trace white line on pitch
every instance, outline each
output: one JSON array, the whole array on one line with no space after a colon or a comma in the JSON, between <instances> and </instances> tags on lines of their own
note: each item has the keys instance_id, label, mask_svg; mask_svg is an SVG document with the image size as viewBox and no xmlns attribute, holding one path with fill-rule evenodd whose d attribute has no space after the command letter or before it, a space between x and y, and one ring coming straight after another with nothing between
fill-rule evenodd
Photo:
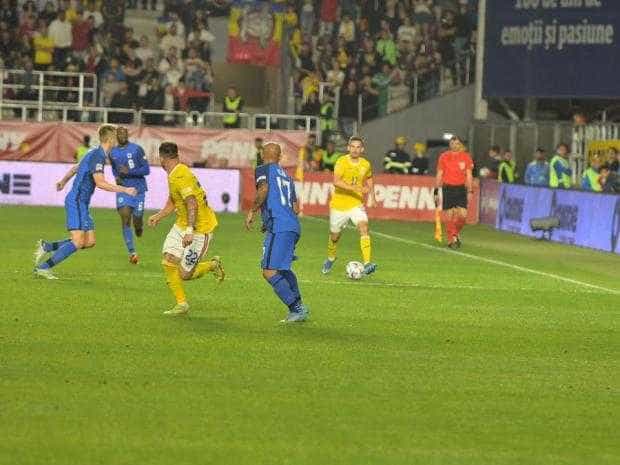
<instances>
[{"instance_id":1,"label":"white line on pitch","mask_svg":"<svg viewBox=\"0 0 620 465\"><path fill-rule=\"evenodd\" d=\"M620 290L608 288L562 276L505 262L498 260L453 250L408 239L403 238L380 232L372 231L371 234L380 237L395 241L417 246L428 249L459 256L508 268L518 271L534 274L589 288L603 291L614 294L620 295ZM320 218L307 216L304 218L327 223L327 220Z\"/></svg>"}]
</instances>

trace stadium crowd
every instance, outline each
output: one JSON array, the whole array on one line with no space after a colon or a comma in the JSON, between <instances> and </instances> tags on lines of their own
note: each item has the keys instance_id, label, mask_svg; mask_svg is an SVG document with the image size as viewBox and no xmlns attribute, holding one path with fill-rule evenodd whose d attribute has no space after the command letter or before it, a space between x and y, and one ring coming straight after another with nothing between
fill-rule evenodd
<instances>
[{"instance_id":1,"label":"stadium crowd","mask_svg":"<svg viewBox=\"0 0 620 465\"><path fill-rule=\"evenodd\" d=\"M358 118L358 95L363 97L363 119L368 120L406 107L414 98L421 100L438 93L442 66L448 71L453 84L464 84L466 68L455 64L472 53L475 47L477 20L477 0L343 0L299 0L287 8L286 23L289 28L289 46L295 69L294 83L299 113L330 118L330 100L318 103L319 82L328 82L333 87L340 87L339 117L345 121ZM414 76L418 76L417 95L414 96Z\"/></svg>"},{"instance_id":2,"label":"stadium crowd","mask_svg":"<svg viewBox=\"0 0 620 465\"><path fill-rule=\"evenodd\" d=\"M210 59L210 45L215 38L208 28L208 11L205 2L165 1L162 15L158 18L156 31L157 43L152 43L147 36L135 37L132 28L126 27L114 12L104 15L101 10L102 3L94 0L80 1L29 1L1 0L0 17L0 67L7 69L23 69L25 73L6 76L5 84L20 84L24 86L17 91L9 86L5 87L4 97L21 100L36 100L38 96L37 83L33 70L50 71L83 72L97 74L99 87L99 101L84 103L117 108L162 110L205 111L214 79ZM50 94L43 96L46 101L66 101L76 97L73 92L46 90ZM146 115L147 124L175 124L173 115ZM57 76L45 83L60 86L77 86L77 78ZM128 114L110 114L110 122L126 123ZM141 5L144 9L150 5L144 0ZM150 2L152 9L156 3Z\"/></svg>"}]
</instances>

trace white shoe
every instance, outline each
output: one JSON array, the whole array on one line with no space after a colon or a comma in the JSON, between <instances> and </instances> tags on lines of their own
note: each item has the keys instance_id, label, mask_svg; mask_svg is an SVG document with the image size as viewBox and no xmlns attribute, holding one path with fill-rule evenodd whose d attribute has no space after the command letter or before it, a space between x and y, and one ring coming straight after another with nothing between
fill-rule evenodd
<instances>
[{"instance_id":1,"label":"white shoe","mask_svg":"<svg viewBox=\"0 0 620 465\"><path fill-rule=\"evenodd\" d=\"M188 314L189 310L189 305L186 303L176 304L171 310L169 310L162 313L166 315L179 316Z\"/></svg>"},{"instance_id":2,"label":"white shoe","mask_svg":"<svg viewBox=\"0 0 620 465\"><path fill-rule=\"evenodd\" d=\"M35 276L41 277L50 280L55 280L59 279L58 277L54 275L50 268L47 269L35 268L34 272Z\"/></svg>"},{"instance_id":3,"label":"white shoe","mask_svg":"<svg viewBox=\"0 0 620 465\"><path fill-rule=\"evenodd\" d=\"M35 268L39 265L43 258L47 253L44 249L43 246L43 242L40 238L36 243L35 249L33 253L34 264Z\"/></svg>"}]
</instances>

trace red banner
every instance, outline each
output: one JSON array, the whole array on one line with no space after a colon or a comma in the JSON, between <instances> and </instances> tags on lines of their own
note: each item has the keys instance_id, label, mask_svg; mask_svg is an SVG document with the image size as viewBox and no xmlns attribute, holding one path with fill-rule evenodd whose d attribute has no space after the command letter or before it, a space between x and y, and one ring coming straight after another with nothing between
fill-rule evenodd
<instances>
[{"instance_id":1,"label":"red banner","mask_svg":"<svg viewBox=\"0 0 620 465\"><path fill-rule=\"evenodd\" d=\"M392 220L434 222L435 205L433 194L435 179L429 176L378 175L374 177L377 206L367 209L370 218ZM296 183L297 192L303 199L303 213L312 216L327 216L329 212L329 201L332 189L333 174L326 172L304 174L304 183ZM242 177L242 207L245 211L250 207L254 199L255 191L253 170L243 170ZM478 181L474 179L474 192L468 212L468 223L473 224L478 222L479 214L479 186Z\"/></svg>"},{"instance_id":2,"label":"red banner","mask_svg":"<svg viewBox=\"0 0 620 465\"><path fill-rule=\"evenodd\" d=\"M302 131L255 131L242 129L230 130L172 128L145 126L128 126L130 140L141 145L146 153L150 163L158 165L158 147L163 140L172 140L178 144L182 160L190 165L197 162L213 168L240 168L253 166L256 152L253 141L257 137L262 137L265 142L270 141L279 143L283 150L282 165L287 166L296 166L299 148L306 142L307 135ZM91 146L97 146L97 125L76 123L42 123L0 122L0 160L63 162L73 162L76 148L80 145L85 135L91 136Z\"/></svg>"},{"instance_id":3,"label":"red banner","mask_svg":"<svg viewBox=\"0 0 620 465\"><path fill-rule=\"evenodd\" d=\"M281 44L284 15L282 11L282 5L275 4L265 1L246 1L240 2L234 2L230 11L228 30L228 54L227 59L229 63L248 64L271 66L279 66L281 53L280 44Z\"/></svg>"}]
</instances>

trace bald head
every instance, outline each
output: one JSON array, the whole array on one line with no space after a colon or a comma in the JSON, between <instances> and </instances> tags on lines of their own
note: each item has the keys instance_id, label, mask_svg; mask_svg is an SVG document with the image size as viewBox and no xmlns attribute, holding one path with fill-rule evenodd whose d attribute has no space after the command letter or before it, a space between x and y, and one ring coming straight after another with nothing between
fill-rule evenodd
<instances>
[{"instance_id":1,"label":"bald head","mask_svg":"<svg viewBox=\"0 0 620 465\"><path fill-rule=\"evenodd\" d=\"M263 152L263 159L265 163L279 163L281 155L281 149L279 145L275 143L271 142L264 145Z\"/></svg>"}]
</instances>

